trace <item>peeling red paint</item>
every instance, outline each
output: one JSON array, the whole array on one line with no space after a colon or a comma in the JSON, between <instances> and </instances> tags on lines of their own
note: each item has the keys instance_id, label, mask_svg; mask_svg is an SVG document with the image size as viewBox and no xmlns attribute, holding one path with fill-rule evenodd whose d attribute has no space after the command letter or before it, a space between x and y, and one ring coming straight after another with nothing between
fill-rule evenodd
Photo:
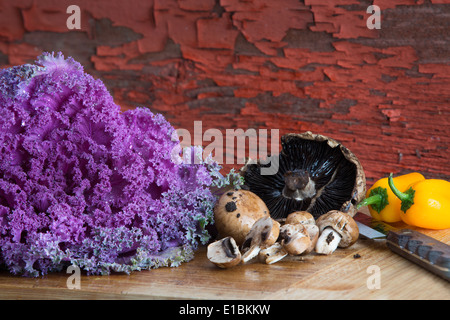
<instances>
[{"instance_id":1,"label":"peeling red paint","mask_svg":"<svg viewBox=\"0 0 450 320\"><path fill-rule=\"evenodd\" d=\"M5 66L22 64L33 60L43 51L62 51L83 63L87 71L104 80L118 103L125 109L141 105L162 113L177 127L193 130L193 121L203 120L203 129L254 128L280 129L280 134L310 130L331 136L348 146L362 161L369 183L391 172L421 171L428 177L450 178L450 162L447 156L450 144L450 54L448 17L450 10L449 0L402 0L398 1L320 0L173 0L92 2L81 0L76 3L82 10L82 30L68 30L66 26L68 0L61 1L3 0L0 5L0 63ZM366 27L366 7L371 4L378 5L382 11L381 30L371 30ZM239 166L227 164L224 169Z\"/></svg>"},{"instance_id":2,"label":"peeling red paint","mask_svg":"<svg viewBox=\"0 0 450 320\"><path fill-rule=\"evenodd\" d=\"M231 19L230 14L226 13L221 17L206 19L201 19L197 20L198 47L203 48L230 49L230 50L234 49L234 45L239 32L233 28Z\"/></svg>"}]
</instances>

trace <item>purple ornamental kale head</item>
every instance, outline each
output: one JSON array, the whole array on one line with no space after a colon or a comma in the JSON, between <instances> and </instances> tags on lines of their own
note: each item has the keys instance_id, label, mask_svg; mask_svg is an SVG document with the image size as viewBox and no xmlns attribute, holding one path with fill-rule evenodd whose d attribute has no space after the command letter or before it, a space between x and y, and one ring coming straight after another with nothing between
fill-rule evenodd
<instances>
[{"instance_id":1,"label":"purple ornamental kale head","mask_svg":"<svg viewBox=\"0 0 450 320\"><path fill-rule=\"evenodd\" d=\"M66 59L60 54L42 54L35 63L0 70L0 263L12 273L33 276L61 270L71 264L76 265L90 274L107 274L112 271L123 272L167 266L176 266L191 259L199 242L204 243L210 238L205 226L213 222L212 210L216 197L211 190L231 182L219 174L220 166L209 158L194 165L172 161L171 157L178 144L174 128L160 115L143 108L121 112L102 82L83 72L82 66L71 58Z\"/></svg>"}]
</instances>

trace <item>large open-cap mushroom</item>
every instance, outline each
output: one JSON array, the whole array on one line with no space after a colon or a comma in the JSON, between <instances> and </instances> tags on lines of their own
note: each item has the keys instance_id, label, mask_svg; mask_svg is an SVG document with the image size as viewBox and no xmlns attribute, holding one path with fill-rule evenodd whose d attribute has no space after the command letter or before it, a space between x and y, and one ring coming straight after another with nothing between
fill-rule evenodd
<instances>
[{"instance_id":1,"label":"large open-cap mushroom","mask_svg":"<svg viewBox=\"0 0 450 320\"><path fill-rule=\"evenodd\" d=\"M364 199L366 184L364 172L358 159L349 149L332 139L322 135L307 132L299 134L287 134L281 137L282 150L279 155L272 155L269 162L256 161L249 160L241 171L248 189L258 195L266 204L272 217L276 219L283 218L295 211L309 211L316 219L331 210L340 210L352 216L356 213L356 205ZM279 170L262 170L274 167Z\"/></svg>"},{"instance_id":2,"label":"large open-cap mushroom","mask_svg":"<svg viewBox=\"0 0 450 320\"><path fill-rule=\"evenodd\" d=\"M270 217L268 209L266 205L258 196L251 192L246 190L232 190L223 194L216 203L214 209L215 225L220 237L225 237L229 236L233 237L237 244L241 245L250 231L254 223L263 217Z\"/></svg>"},{"instance_id":3,"label":"large open-cap mushroom","mask_svg":"<svg viewBox=\"0 0 450 320\"><path fill-rule=\"evenodd\" d=\"M316 243L315 250L317 253L324 254L331 254L336 250L338 246L342 248L346 248L354 244L357 240L359 236L359 230L357 225L353 218L347 214L337 210L333 210L319 217L316 222L319 229L320 235Z\"/></svg>"}]
</instances>

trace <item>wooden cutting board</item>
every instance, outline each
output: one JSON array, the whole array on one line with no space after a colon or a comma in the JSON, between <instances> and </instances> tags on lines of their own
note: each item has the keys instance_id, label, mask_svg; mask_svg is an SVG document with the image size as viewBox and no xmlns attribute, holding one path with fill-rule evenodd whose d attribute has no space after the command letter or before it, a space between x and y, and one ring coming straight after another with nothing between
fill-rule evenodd
<instances>
[{"instance_id":1,"label":"wooden cutting board","mask_svg":"<svg viewBox=\"0 0 450 320\"><path fill-rule=\"evenodd\" d=\"M63 272L51 274L38 278L27 278L11 275L4 271L0 273L0 299L450 299L450 283L415 265L390 251L383 241L376 241L360 239L351 248L338 250L330 256L322 256L311 254L304 257L289 257L273 265L266 265L256 261L229 269L219 269L206 259L206 247L200 247L193 260L176 268L163 268L126 274L114 274L107 276L81 276L80 289L68 289L67 283L71 275ZM450 229L435 231L421 229L421 231L445 243L450 243Z\"/></svg>"}]
</instances>

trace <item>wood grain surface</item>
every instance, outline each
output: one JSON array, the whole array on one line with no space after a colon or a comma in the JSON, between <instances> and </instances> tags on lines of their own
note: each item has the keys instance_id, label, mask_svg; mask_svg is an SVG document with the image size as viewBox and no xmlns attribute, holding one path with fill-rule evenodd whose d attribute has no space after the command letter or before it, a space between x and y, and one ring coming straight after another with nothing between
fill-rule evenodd
<instances>
[{"instance_id":1,"label":"wood grain surface","mask_svg":"<svg viewBox=\"0 0 450 320\"><path fill-rule=\"evenodd\" d=\"M302 257L289 257L273 265L266 265L254 260L250 263L229 269L220 269L207 260L205 247L199 248L193 260L176 268L163 268L126 274L114 274L106 276L81 276L80 289L69 289L67 283L71 274L63 273L54 273L38 278L25 278L8 274L4 272L0 273L0 299L203 299L224 299L228 300L239 299L272 300L309 299L450 299L450 283L395 254L386 247L385 242L359 239L356 244L347 249L339 249L331 255L325 256L312 254ZM450 243L450 229L438 231L420 230L444 243ZM379 288L372 288L373 283L371 279L374 274L371 265L380 270Z\"/></svg>"}]
</instances>

